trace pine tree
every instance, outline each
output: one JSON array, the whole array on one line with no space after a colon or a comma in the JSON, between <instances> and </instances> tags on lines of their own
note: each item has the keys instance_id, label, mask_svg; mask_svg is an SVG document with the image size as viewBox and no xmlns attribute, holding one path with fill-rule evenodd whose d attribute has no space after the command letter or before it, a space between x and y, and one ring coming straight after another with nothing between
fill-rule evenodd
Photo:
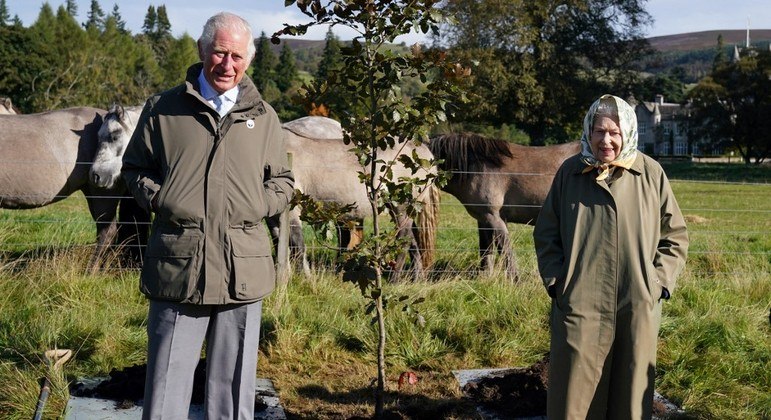
<instances>
[{"instance_id":1,"label":"pine tree","mask_svg":"<svg viewBox=\"0 0 771 420\"><path fill-rule=\"evenodd\" d=\"M719 34L717 38L717 43L715 56L713 60L713 64L712 69L714 71L721 66L728 62L724 44L723 35Z\"/></svg>"},{"instance_id":2,"label":"pine tree","mask_svg":"<svg viewBox=\"0 0 771 420\"><path fill-rule=\"evenodd\" d=\"M150 5L147 11L142 28L142 32L150 38L155 29L157 20L157 16L155 6Z\"/></svg>"},{"instance_id":3,"label":"pine tree","mask_svg":"<svg viewBox=\"0 0 771 420\"><path fill-rule=\"evenodd\" d=\"M271 49L269 41L264 31L261 34L257 44L256 53L253 65L253 80L260 91L265 91L269 84L275 84L274 77L274 70L277 60Z\"/></svg>"},{"instance_id":4,"label":"pine tree","mask_svg":"<svg viewBox=\"0 0 771 420\"><path fill-rule=\"evenodd\" d=\"M30 28L31 32L43 42L43 43L50 44L55 42L55 35L54 31L55 23L55 15L49 3L44 3L34 24ZM52 46L48 48L54 47Z\"/></svg>"},{"instance_id":5,"label":"pine tree","mask_svg":"<svg viewBox=\"0 0 771 420\"><path fill-rule=\"evenodd\" d=\"M180 83L186 75L186 71L190 64L195 62L199 59L198 52L195 40L185 32L179 39L172 38L168 52L164 60L160 63L163 71L163 89L167 89Z\"/></svg>"},{"instance_id":6,"label":"pine tree","mask_svg":"<svg viewBox=\"0 0 771 420\"><path fill-rule=\"evenodd\" d=\"M130 32L126 28L126 22L123 20L119 10L119 7L117 3L115 3L112 11L110 17L114 19L114 23L116 27L120 32L125 33Z\"/></svg>"},{"instance_id":7,"label":"pine tree","mask_svg":"<svg viewBox=\"0 0 771 420\"><path fill-rule=\"evenodd\" d=\"M171 38L171 25L169 21L165 5L160 5L157 9L157 16L155 28L154 32L156 40L158 41L166 39Z\"/></svg>"},{"instance_id":8,"label":"pine tree","mask_svg":"<svg viewBox=\"0 0 771 420\"><path fill-rule=\"evenodd\" d=\"M326 41L321 61L319 64L315 77L320 80L326 80L330 74L341 67L341 56L339 39L334 34L331 28L329 28L326 35L325 40Z\"/></svg>"},{"instance_id":9,"label":"pine tree","mask_svg":"<svg viewBox=\"0 0 771 420\"><path fill-rule=\"evenodd\" d=\"M334 34L330 28L327 32L326 37L326 41L321 60L318 66L315 76L316 80L320 83L328 82L332 85L337 84L334 79L339 70L343 67L340 41ZM325 106L328 110L330 116L334 118L340 118L346 111L350 111L349 107L346 102L344 94L339 88L333 88L331 89L323 89L318 92L319 96L315 98L317 104Z\"/></svg>"},{"instance_id":10,"label":"pine tree","mask_svg":"<svg viewBox=\"0 0 771 420\"><path fill-rule=\"evenodd\" d=\"M100 31L104 29L105 14L98 2L98 0L92 0L91 2L90 9L87 15L87 21L82 25L87 29L96 29Z\"/></svg>"},{"instance_id":11,"label":"pine tree","mask_svg":"<svg viewBox=\"0 0 771 420\"><path fill-rule=\"evenodd\" d=\"M293 51L292 50L287 43L284 43L280 53L278 65L276 69L276 84L281 92L286 92L291 88L293 83L298 77L298 72Z\"/></svg>"},{"instance_id":12,"label":"pine tree","mask_svg":"<svg viewBox=\"0 0 771 420\"><path fill-rule=\"evenodd\" d=\"M6 0L0 0L0 26L6 26L10 20L10 16L8 6L7 8Z\"/></svg>"},{"instance_id":13,"label":"pine tree","mask_svg":"<svg viewBox=\"0 0 771 420\"><path fill-rule=\"evenodd\" d=\"M66 10L68 14L74 18L77 16L77 8L78 10L77 1L75 0L67 0L66 5Z\"/></svg>"}]
</instances>

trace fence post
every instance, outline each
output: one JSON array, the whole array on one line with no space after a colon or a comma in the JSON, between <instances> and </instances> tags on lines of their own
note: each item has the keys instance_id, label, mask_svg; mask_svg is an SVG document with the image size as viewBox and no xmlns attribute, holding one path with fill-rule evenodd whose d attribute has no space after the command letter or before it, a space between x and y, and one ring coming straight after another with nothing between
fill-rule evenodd
<instances>
[{"instance_id":1,"label":"fence post","mask_svg":"<svg viewBox=\"0 0 771 420\"><path fill-rule=\"evenodd\" d=\"M277 248L277 281L278 285L286 285L289 280L291 272L289 257L289 235L290 231L289 220L289 208L287 208L279 215L279 234ZM292 164L292 153L287 153L288 162L291 170Z\"/></svg>"}]
</instances>

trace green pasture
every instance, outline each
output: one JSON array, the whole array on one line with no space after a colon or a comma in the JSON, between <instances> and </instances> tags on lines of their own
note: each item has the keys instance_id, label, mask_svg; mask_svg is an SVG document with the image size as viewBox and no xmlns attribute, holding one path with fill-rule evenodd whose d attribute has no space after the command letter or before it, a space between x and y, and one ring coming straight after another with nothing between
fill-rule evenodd
<instances>
[{"instance_id":1,"label":"green pasture","mask_svg":"<svg viewBox=\"0 0 771 420\"><path fill-rule=\"evenodd\" d=\"M688 222L692 245L688 264L670 301L665 304L658 354L657 390L686 410L686 419L771 419L771 209L771 172L767 166L764 175L723 184L710 174L705 181L673 181L673 188ZM40 210L0 211L0 419L30 419L39 393L38 379L48 372L41 353L53 347L74 349L76 354L60 374L51 374L55 389L47 405L46 418L60 418L67 400L66 382L85 376L105 376L112 370L144 363L146 302L139 292L137 271L117 269L91 274L85 271L96 232L80 195ZM476 224L455 199L443 193L437 259L430 280L389 284L386 293L426 298L417 308L426 324L418 325L413 314L395 305L387 315L389 391L386 408L409 418L473 418L475 411L461 397L450 371L460 369L525 366L539 360L548 350L548 299L537 276L530 226L509 225L520 269L520 281L513 284L497 274L477 273ZM286 287L280 288L266 301L258 375L272 379L290 418L343 418L372 414L371 380L375 377L376 332L363 308L366 302L352 284L341 282L333 270L331 240L311 241L314 275L294 274ZM419 384L397 390L397 378L404 370L417 372ZM725 172L746 167L730 165Z\"/></svg>"}]
</instances>

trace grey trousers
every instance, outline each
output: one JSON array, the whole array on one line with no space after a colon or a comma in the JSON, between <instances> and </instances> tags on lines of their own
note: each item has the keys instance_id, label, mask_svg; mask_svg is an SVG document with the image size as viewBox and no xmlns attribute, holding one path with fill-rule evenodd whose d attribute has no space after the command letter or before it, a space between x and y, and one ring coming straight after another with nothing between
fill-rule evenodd
<instances>
[{"instance_id":1,"label":"grey trousers","mask_svg":"<svg viewBox=\"0 0 771 420\"><path fill-rule=\"evenodd\" d=\"M148 320L148 354L143 419L187 419L193 387L194 372L200 358L203 343L206 338L206 391L204 412L207 419L254 419L255 384L262 301L239 305L196 305L150 300Z\"/></svg>"}]
</instances>

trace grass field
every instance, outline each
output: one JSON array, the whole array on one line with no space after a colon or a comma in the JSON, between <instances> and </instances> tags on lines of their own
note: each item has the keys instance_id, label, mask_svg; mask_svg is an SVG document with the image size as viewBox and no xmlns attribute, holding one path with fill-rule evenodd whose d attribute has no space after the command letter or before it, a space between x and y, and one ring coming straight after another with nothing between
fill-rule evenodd
<instances>
[{"instance_id":1,"label":"grass field","mask_svg":"<svg viewBox=\"0 0 771 420\"><path fill-rule=\"evenodd\" d=\"M727 180L762 184L734 184L694 181L673 181L674 191L690 225L691 249L687 266L670 301L665 304L658 358L657 390L686 410L688 419L771 419L771 234L771 173L768 168L743 180L731 166L724 169ZM54 391L47 405L46 418L59 418L66 406L66 383L81 376L104 376L112 369L144 363L146 302L138 291L138 272L120 269L87 275L85 269L95 233L81 195L39 210L0 212L0 419L31 418L38 395L38 379L47 372L41 353L52 347L75 349L76 355L54 379ZM548 299L537 276L530 226L509 225L520 268L520 282L513 284L500 276L475 273L477 245L475 223L452 196L443 195L436 269L446 270L429 281L388 285L388 293L426 298L417 308L427 322L420 328L411 315L395 308L388 313L388 377L390 382L386 408L406 418L475 418L474 407L464 400L450 371L458 369L525 366L541 358L548 350ZM296 273L286 287L278 289L265 303L258 375L272 379L290 418L342 418L371 415L373 408L371 381L375 376L376 336L358 289L329 271L318 270L309 278ZM398 391L396 383L400 372L416 371L419 381ZM720 179L712 168L693 170L708 182ZM318 261L330 256L318 243L311 256ZM680 180L690 172L680 167L669 175Z\"/></svg>"}]
</instances>

